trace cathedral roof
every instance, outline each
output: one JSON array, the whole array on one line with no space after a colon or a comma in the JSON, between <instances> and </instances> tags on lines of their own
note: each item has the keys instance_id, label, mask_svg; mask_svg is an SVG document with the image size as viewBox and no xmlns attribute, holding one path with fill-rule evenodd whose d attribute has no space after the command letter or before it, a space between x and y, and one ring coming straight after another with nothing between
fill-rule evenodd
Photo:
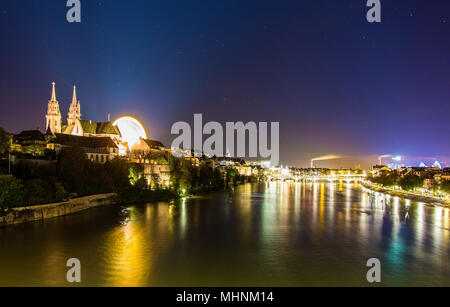
<instances>
[{"instance_id":1,"label":"cathedral roof","mask_svg":"<svg viewBox=\"0 0 450 307\"><path fill-rule=\"evenodd\" d=\"M63 126L62 129L62 133L67 134L72 134L74 127L74 125L66 125L68 126Z\"/></svg>"},{"instance_id":2,"label":"cathedral roof","mask_svg":"<svg viewBox=\"0 0 450 307\"><path fill-rule=\"evenodd\" d=\"M100 134L115 134L120 135L120 132L116 126L112 125L112 123L108 121L109 122L103 122L97 123L97 133Z\"/></svg>"},{"instance_id":3,"label":"cathedral roof","mask_svg":"<svg viewBox=\"0 0 450 307\"><path fill-rule=\"evenodd\" d=\"M78 136L66 134L55 134L55 136L51 143L59 144L65 146L78 146L84 148L106 148L108 147L113 148L118 148L114 141L109 137L92 137Z\"/></svg>"},{"instance_id":4,"label":"cathedral roof","mask_svg":"<svg viewBox=\"0 0 450 307\"><path fill-rule=\"evenodd\" d=\"M86 120L80 120L80 123L83 130L83 133L96 134L109 134L120 135L120 132L116 126L113 126L111 122L97 122Z\"/></svg>"}]
</instances>

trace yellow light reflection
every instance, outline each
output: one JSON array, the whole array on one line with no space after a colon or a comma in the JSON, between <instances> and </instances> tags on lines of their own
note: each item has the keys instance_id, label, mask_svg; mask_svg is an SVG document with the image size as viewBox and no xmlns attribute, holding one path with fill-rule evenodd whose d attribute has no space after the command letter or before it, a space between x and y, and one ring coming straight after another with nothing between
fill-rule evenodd
<instances>
[{"instance_id":1,"label":"yellow light reflection","mask_svg":"<svg viewBox=\"0 0 450 307\"><path fill-rule=\"evenodd\" d=\"M115 229L108 234L105 240L105 252L108 256L105 264L108 275L105 285L124 286L142 286L146 284L146 279L151 268L152 261L148 261L151 259L151 251L145 249L144 234L140 225L133 222L128 222L127 224ZM129 215L133 221L134 208L130 208Z\"/></svg>"},{"instance_id":2,"label":"yellow light reflection","mask_svg":"<svg viewBox=\"0 0 450 307\"><path fill-rule=\"evenodd\" d=\"M417 245L420 249L422 246L424 238L425 232L425 207L424 203L420 202L417 205L416 223L415 228L416 226L416 235Z\"/></svg>"},{"instance_id":3,"label":"yellow light reflection","mask_svg":"<svg viewBox=\"0 0 450 307\"><path fill-rule=\"evenodd\" d=\"M319 209L319 226L322 230L323 229L325 225L324 222L325 204L325 184L323 183L321 183L320 190L320 197L319 204L320 202Z\"/></svg>"}]
</instances>

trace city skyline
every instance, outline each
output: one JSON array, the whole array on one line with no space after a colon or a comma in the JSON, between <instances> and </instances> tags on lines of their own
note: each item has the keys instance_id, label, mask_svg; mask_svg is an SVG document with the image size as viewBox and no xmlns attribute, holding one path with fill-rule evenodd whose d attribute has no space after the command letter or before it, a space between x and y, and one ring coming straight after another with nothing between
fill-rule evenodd
<instances>
[{"instance_id":1,"label":"city skyline","mask_svg":"<svg viewBox=\"0 0 450 307\"><path fill-rule=\"evenodd\" d=\"M445 133L450 127L444 116L449 109L450 85L447 32L449 5L441 2L432 6L416 1L400 4L383 3L383 21L379 24L369 24L365 19L365 1L338 3L324 1L319 4L285 2L276 4L264 1L255 5L248 3L237 6L235 2L218 2L207 4L196 2L173 5L169 3L135 1L129 4L94 1L83 3L83 21L79 24L69 24L65 19L66 7L50 1L33 2L26 6L20 1L9 1L1 6L2 40L10 42L0 50L2 70L0 123L8 130L14 132L39 127L43 130L42 116L48 99L50 82L55 81L58 87L58 99L65 106L70 104L73 83L77 85L78 97L88 118L101 121L127 114L136 116L149 128L150 134L167 144L171 143L170 126L178 120L190 121L195 112L203 113L207 120L224 121L280 121L280 164L307 167L312 158L333 153L348 157L343 160L318 163L328 167L376 164L376 156L384 154L421 156L442 158L450 149Z\"/></svg>"},{"instance_id":2,"label":"city skyline","mask_svg":"<svg viewBox=\"0 0 450 307\"><path fill-rule=\"evenodd\" d=\"M0 4L0 234L0 287L145 287L151 301L203 304L268 303L283 304L300 300L301 287L450 287L450 145L448 141L450 102L450 1L317 0L3 0Z\"/></svg>"},{"instance_id":3,"label":"city skyline","mask_svg":"<svg viewBox=\"0 0 450 307\"><path fill-rule=\"evenodd\" d=\"M377 165L391 165L411 167L415 166L424 167L437 166L441 168L448 166L447 159L442 156L408 156L393 154L386 154L382 155L366 157L371 161L364 167L367 169L371 168L376 163L373 161L377 160ZM69 123L71 116L81 116L80 111L80 100L77 99L76 89L76 85L73 85L72 101L69 108L66 107L56 93L56 86L55 82L51 82L51 96L49 101L55 101L59 102L59 106L61 119L61 123L65 129L64 123L70 124ZM329 168L329 162L336 162L337 166L334 168L351 167L361 168L361 164L357 164L350 166L342 166L345 165L349 165L352 163L359 163L357 162L358 157L346 156L339 154L327 154L310 158L311 168L320 167ZM110 114L108 114L106 119L102 121L106 122L107 121L113 123L124 117L128 117L128 115L122 115L112 120ZM48 120L47 118L44 127L45 129L29 127L28 131L35 130L42 130L43 133L49 129ZM308 168L306 165L284 165L287 167ZM79 115L71 115L74 111L72 110L74 102L77 106L77 111ZM365 158L359 157L361 162ZM249 158L247 157L243 157L235 156L241 158ZM27 131L27 129L22 129L22 131ZM66 120L65 115L69 116ZM281 162L279 165L284 166ZM67 108L68 113L65 112ZM342 161L348 161L343 163Z\"/></svg>"}]
</instances>

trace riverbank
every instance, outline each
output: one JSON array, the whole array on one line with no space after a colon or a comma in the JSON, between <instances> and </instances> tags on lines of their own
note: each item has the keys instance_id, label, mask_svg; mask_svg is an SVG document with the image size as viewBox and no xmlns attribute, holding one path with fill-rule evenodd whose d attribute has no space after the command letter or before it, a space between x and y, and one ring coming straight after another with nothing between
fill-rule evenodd
<instances>
[{"instance_id":1,"label":"riverbank","mask_svg":"<svg viewBox=\"0 0 450 307\"><path fill-rule=\"evenodd\" d=\"M370 190L381 193L399 197L425 203L426 205L437 206L435 205L446 207L450 207L450 201L431 196L421 195L401 190L394 190L389 188L381 187L366 183L362 182L361 181L361 185Z\"/></svg>"},{"instance_id":2,"label":"riverbank","mask_svg":"<svg viewBox=\"0 0 450 307\"><path fill-rule=\"evenodd\" d=\"M28 222L38 221L51 218L74 214L95 207L109 205L139 203L144 203L162 201L171 201L178 198L183 197L169 190L143 190L138 193L135 191L120 196L116 193L99 194L71 199L67 201L40 205L28 206L9 208L0 208L0 227L10 225ZM209 187L192 191L191 195L184 196L191 196L219 190L221 189ZM248 181L238 182L237 185L245 183ZM224 187L225 190L230 187Z\"/></svg>"},{"instance_id":3,"label":"riverbank","mask_svg":"<svg viewBox=\"0 0 450 307\"><path fill-rule=\"evenodd\" d=\"M73 214L85 210L95 207L108 205L112 205L120 203L116 193L108 193L106 194L100 194L76 198L63 202L32 206L23 207L7 208L0 209L0 227L10 225L47 219L57 217Z\"/></svg>"},{"instance_id":4,"label":"riverbank","mask_svg":"<svg viewBox=\"0 0 450 307\"><path fill-rule=\"evenodd\" d=\"M198 188L194 189L189 192L183 192L177 193L171 190L166 189L156 190L136 190L124 191L118 195L121 201L119 202L122 204L136 204L163 201L172 201L181 198L201 195L212 192L216 192L229 189L247 183L253 183L258 181L256 180L243 180L235 183L223 186L213 186Z\"/></svg>"}]
</instances>

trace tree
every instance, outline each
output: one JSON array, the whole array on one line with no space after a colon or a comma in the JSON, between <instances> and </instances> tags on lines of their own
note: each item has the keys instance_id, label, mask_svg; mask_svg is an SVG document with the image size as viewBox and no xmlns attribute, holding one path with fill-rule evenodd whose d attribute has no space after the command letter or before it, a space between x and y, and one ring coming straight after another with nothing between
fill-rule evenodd
<instances>
[{"instance_id":1,"label":"tree","mask_svg":"<svg viewBox=\"0 0 450 307\"><path fill-rule=\"evenodd\" d=\"M443 181L441 185L441 190L446 193L450 194L450 181L446 180L448 181Z\"/></svg>"},{"instance_id":2,"label":"tree","mask_svg":"<svg viewBox=\"0 0 450 307\"><path fill-rule=\"evenodd\" d=\"M44 156L45 148L45 146L41 144L34 144L32 145L24 146L22 151L24 154L28 154L34 156Z\"/></svg>"},{"instance_id":3,"label":"tree","mask_svg":"<svg viewBox=\"0 0 450 307\"><path fill-rule=\"evenodd\" d=\"M436 192L439 190L440 186L439 182L435 180L432 180L431 187L431 191Z\"/></svg>"},{"instance_id":4,"label":"tree","mask_svg":"<svg viewBox=\"0 0 450 307\"><path fill-rule=\"evenodd\" d=\"M26 195L25 191L23 187L22 181L12 176L0 176L0 207L14 207L23 204Z\"/></svg>"},{"instance_id":5,"label":"tree","mask_svg":"<svg viewBox=\"0 0 450 307\"><path fill-rule=\"evenodd\" d=\"M129 168L129 177L128 175L131 184L134 185L136 185L139 180L139 179L143 178L143 167L139 164L132 164Z\"/></svg>"},{"instance_id":6,"label":"tree","mask_svg":"<svg viewBox=\"0 0 450 307\"><path fill-rule=\"evenodd\" d=\"M150 163L155 162L157 163L155 164L168 164L168 154L164 152L154 151L149 151L144 153L144 161L146 161Z\"/></svg>"},{"instance_id":7,"label":"tree","mask_svg":"<svg viewBox=\"0 0 450 307\"><path fill-rule=\"evenodd\" d=\"M168 161L170 166L170 184L171 188L175 191L177 191L181 188L185 188L186 180L186 167L185 167L183 158L178 158L171 156Z\"/></svg>"},{"instance_id":8,"label":"tree","mask_svg":"<svg viewBox=\"0 0 450 307\"><path fill-rule=\"evenodd\" d=\"M11 136L1 127L0 128L0 154L4 154L8 152L10 149Z\"/></svg>"},{"instance_id":9,"label":"tree","mask_svg":"<svg viewBox=\"0 0 450 307\"><path fill-rule=\"evenodd\" d=\"M410 174L400 178L399 183L399 185L403 190L410 191L423 186L423 181L419 176L412 174Z\"/></svg>"},{"instance_id":10,"label":"tree","mask_svg":"<svg viewBox=\"0 0 450 307\"><path fill-rule=\"evenodd\" d=\"M213 181L213 168L209 166L204 164L200 166L200 172L199 177L200 185L203 187L208 187L212 185Z\"/></svg>"},{"instance_id":11,"label":"tree","mask_svg":"<svg viewBox=\"0 0 450 307\"><path fill-rule=\"evenodd\" d=\"M148 185L146 180L143 176L141 177L137 180L135 184L135 188L139 191L147 190L148 189Z\"/></svg>"},{"instance_id":12,"label":"tree","mask_svg":"<svg viewBox=\"0 0 450 307\"><path fill-rule=\"evenodd\" d=\"M110 183L111 190L116 192L123 188L125 188L130 185L128 177L129 176L128 163L120 158L115 158L114 160L110 161L105 164L105 169L106 175Z\"/></svg>"},{"instance_id":13,"label":"tree","mask_svg":"<svg viewBox=\"0 0 450 307\"><path fill-rule=\"evenodd\" d=\"M62 201L67 198L68 194L66 190L65 190L63 186L60 182L56 182L55 185L55 201Z\"/></svg>"},{"instance_id":14,"label":"tree","mask_svg":"<svg viewBox=\"0 0 450 307\"><path fill-rule=\"evenodd\" d=\"M85 181L91 179L88 177L96 174L90 174L86 172L86 167L89 162L86 157L84 151L79 147L70 147L63 150L60 154L58 164L58 176L62 181L64 186L67 190L72 191L78 194L83 194L85 189L84 184Z\"/></svg>"},{"instance_id":15,"label":"tree","mask_svg":"<svg viewBox=\"0 0 450 307\"><path fill-rule=\"evenodd\" d=\"M231 183L235 185L239 181L239 177L240 177L238 172L236 168L234 167L227 167L226 170L227 185Z\"/></svg>"},{"instance_id":16,"label":"tree","mask_svg":"<svg viewBox=\"0 0 450 307\"><path fill-rule=\"evenodd\" d=\"M395 173L384 173L379 176L375 177L369 177L368 179L373 182L379 184L383 186L390 187L397 185L399 178L397 174Z\"/></svg>"},{"instance_id":17,"label":"tree","mask_svg":"<svg viewBox=\"0 0 450 307\"><path fill-rule=\"evenodd\" d=\"M154 189L159 189L161 185L161 179L158 173L152 172L151 175L151 188Z\"/></svg>"},{"instance_id":18,"label":"tree","mask_svg":"<svg viewBox=\"0 0 450 307\"><path fill-rule=\"evenodd\" d=\"M51 184L42 178L39 178L30 180L24 182L24 185L27 192L27 197L28 203L33 204L43 203L47 202L51 202L53 199L52 194L53 196L53 188Z\"/></svg>"}]
</instances>

